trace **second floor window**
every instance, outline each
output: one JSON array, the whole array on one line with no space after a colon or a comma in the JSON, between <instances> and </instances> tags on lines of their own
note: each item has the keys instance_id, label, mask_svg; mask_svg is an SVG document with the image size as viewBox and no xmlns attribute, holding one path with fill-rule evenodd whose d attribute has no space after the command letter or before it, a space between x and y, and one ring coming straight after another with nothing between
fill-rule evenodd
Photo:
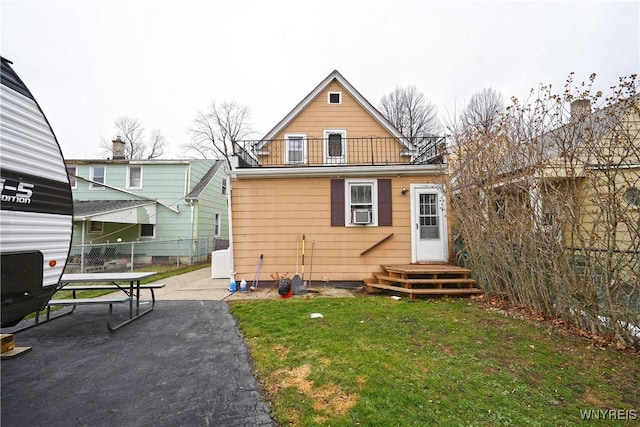
<instances>
[{"instance_id":1,"label":"second floor window","mask_svg":"<svg viewBox=\"0 0 640 427\"><path fill-rule=\"evenodd\" d=\"M100 184L105 184L106 180L106 167L103 165L95 165L91 167L91 178L90 189L104 189L104 186Z\"/></svg>"},{"instance_id":2,"label":"second floor window","mask_svg":"<svg viewBox=\"0 0 640 427\"><path fill-rule=\"evenodd\" d=\"M142 166L129 166L127 172L127 189L142 189Z\"/></svg>"},{"instance_id":3,"label":"second floor window","mask_svg":"<svg viewBox=\"0 0 640 427\"><path fill-rule=\"evenodd\" d=\"M346 157L346 130L324 130L325 145L324 149L325 157L325 163L330 164L336 164L345 163Z\"/></svg>"},{"instance_id":4,"label":"second floor window","mask_svg":"<svg viewBox=\"0 0 640 427\"><path fill-rule=\"evenodd\" d=\"M76 178L77 172L77 167L75 166L67 166L66 168L71 188L76 190L77 186L77 182Z\"/></svg>"},{"instance_id":5,"label":"second floor window","mask_svg":"<svg viewBox=\"0 0 640 427\"><path fill-rule=\"evenodd\" d=\"M285 164L296 164L305 163L306 159L306 135L302 134L286 134L285 137L286 150L285 157Z\"/></svg>"}]
</instances>

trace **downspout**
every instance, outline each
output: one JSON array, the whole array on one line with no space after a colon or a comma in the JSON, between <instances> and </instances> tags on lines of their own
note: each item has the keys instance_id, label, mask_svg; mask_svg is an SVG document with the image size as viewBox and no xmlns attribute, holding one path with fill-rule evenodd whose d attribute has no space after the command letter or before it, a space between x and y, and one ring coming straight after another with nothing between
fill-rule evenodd
<instances>
[{"instance_id":1,"label":"downspout","mask_svg":"<svg viewBox=\"0 0 640 427\"><path fill-rule=\"evenodd\" d=\"M194 226L195 208L194 204L193 199L184 199L184 203L190 207L190 248L191 246L190 253L190 263L193 264L195 247L194 236Z\"/></svg>"},{"instance_id":2,"label":"downspout","mask_svg":"<svg viewBox=\"0 0 640 427\"><path fill-rule=\"evenodd\" d=\"M193 201L194 200L189 200L190 210L190 219L191 227L190 225L191 233L191 257L190 261L192 265L193 264L195 256L195 251L196 245L194 239L194 225L195 209L195 205Z\"/></svg>"},{"instance_id":3,"label":"downspout","mask_svg":"<svg viewBox=\"0 0 640 427\"><path fill-rule=\"evenodd\" d=\"M227 207L228 205L228 227L229 245L230 261L231 269L229 273L230 280L233 280L235 271L234 254L233 234L232 217L232 178L235 176L234 172L238 164L238 160L237 156L233 156L231 159L232 168L226 176L228 180L227 185L228 192L227 196L228 200Z\"/></svg>"}]
</instances>

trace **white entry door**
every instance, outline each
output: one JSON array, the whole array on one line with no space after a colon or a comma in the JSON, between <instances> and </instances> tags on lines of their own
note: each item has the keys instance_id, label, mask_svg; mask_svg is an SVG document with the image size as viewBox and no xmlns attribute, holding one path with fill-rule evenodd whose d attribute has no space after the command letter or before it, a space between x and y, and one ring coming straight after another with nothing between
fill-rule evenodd
<instances>
[{"instance_id":1,"label":"white entry door","mask_svg":"<svg viewBox=\"0 0 640 427\"><path fill-rule=\"evenodd\" d=\"M448 256L447 247L448 240L446 218L446 202L442 186L426 184L412 184L411 189L411 195L412 245L412 262L431 261L447 261Z\"/></svg>"}]
</instances>

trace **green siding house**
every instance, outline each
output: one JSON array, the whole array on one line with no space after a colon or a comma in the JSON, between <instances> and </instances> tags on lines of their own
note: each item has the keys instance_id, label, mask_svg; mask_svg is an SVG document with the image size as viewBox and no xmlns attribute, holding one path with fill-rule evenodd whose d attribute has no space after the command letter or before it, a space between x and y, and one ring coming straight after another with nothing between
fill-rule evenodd
<instances>
[{"instance_id":1,"label":"green siding house","mask_svg":"<svg viewBox=\"0 0 640 427\"><path fill-rule=\"evenodd\" d=\"M229 236L228 203L226 174L228 169L225 160L139 160L121 159L80 160L65 160L74 198L74 220L73 245L66 272L85 272L133 268L134 264L181 263L187 264L206 261L211 251L228 247Z\"/></svg>"}]
</instances>

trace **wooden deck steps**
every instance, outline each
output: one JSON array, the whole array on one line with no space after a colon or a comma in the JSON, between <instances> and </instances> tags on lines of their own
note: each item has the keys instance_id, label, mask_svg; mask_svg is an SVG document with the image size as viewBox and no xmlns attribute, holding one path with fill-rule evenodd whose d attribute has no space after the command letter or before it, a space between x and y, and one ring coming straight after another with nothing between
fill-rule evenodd
<instances>
[{"instance_id":1,"label":"wooden deck steps","mask_svg":"<svg viewBox=\"0 0 640 427\"><path fill-rule=\"evenodd\" d=\"M364 280L366 290L372 293L386 291L408 294L410 299L414 299L418 295L469 295L483 293L481 289L475 287L476 281L469 277L470 270L447 264L402 264L400 265L381 265L382 272L374 273L372 278L368 278Z\"/></svg>"}]
</instances>

